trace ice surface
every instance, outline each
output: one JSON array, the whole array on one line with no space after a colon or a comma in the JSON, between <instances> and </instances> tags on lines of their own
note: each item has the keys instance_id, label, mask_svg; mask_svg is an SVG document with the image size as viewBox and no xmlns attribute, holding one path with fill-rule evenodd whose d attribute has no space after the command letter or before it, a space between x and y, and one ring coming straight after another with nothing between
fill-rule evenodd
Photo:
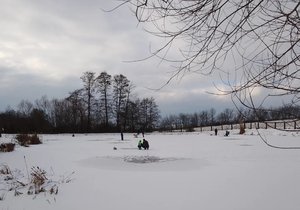
<instances>
[{"instance_id":1,"label":"ice surface","mask_svg":"<svg viewBox=\"0 0 300 210\"><path fill-rule=\"evenodd\" d=\"M237 135L238 131L232 130L229 137L224 137L221 130L218 136L213 136L211 132L197 133L154 133L144 135L150 145L150 150L138 150L137 143L140 138L135 138L133 134L124 134L125 141L120 141L120 134L77 134L73 138L71 134L51 135L41 135L44 144L31 146L26 148L17 146L14 152L6 153L0 153L0 164L6 164L13 170L18 170L26 176L26 162L29 168L37 165L48 172L51 177L61 180L68 176L72 176L71 181L67 183L60 183L58 195L45 194L14 196L13 192L6 191L4 181L0 181L0 196L4 195L4 200L0 201L0 210L72 210L97 210L101 209L108 210L128 209L133 210L167 210L198 209L209 210L283 210L298 210L300 205L300 150L283 150L270 148L263 143L255 130L247 130L246 135ZM277 145L290 146L300 146L300 134L295 132L289 133L269 129L261 131L269 143ZM6 135L0 139L11 139L11 136Z\"/></svg>"}]
</instances>

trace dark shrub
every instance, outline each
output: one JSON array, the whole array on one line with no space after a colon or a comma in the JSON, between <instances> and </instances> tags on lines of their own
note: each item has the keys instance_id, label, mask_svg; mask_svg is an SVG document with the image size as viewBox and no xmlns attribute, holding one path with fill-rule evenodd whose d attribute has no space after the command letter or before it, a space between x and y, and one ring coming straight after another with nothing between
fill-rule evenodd
<instances>
[{"instance_id":1,"label":"dark shrub","mask_svg":"<svg viewBox=\"0 0 300 210\"><path fill-rule=\"evenodd\" d=\"M21 146L27 146L33 144L40 144L42 143L40 139L37 134L30 135L28 134L19 134L15 137L17 141Z\"/></svg>"},{"instance_id":2,"label":"dark shrub","mask_svg":"<svg viewBox=\"0 0 300 210\"><path fill-rule=\"evenodd\" d=\"M190 127L186 129L186 132L195 132L195 129L192 127Z\"/></svg>"},{"instance_id":3,"label":"dark shrub","mask_svg":"<svg viewBox=\"0 0 300 210\"><path fill-rule=\"evenodd\" d=\"M14 151L15 145L14 143L3 143L1 144L0 145L0 152L10 152Z\"/></svg>"},{"instance_id":4,"label":"dark shrub","mask_svg":"<svg viewBox=\"0 0 300 210\"><path fill-rule=\"evenodd\" d=\"M31 134L30 140L30 144L41 144L42 143L40 139L37 134L33 134L32 136Z\"/></svg>"},{"instance_id":5,"label":"dark shrub","mask_svg":"<svg viewBox=\"0 0 300 210\"><path fill-rule=\"evenodd\" d=\"M16 139L18 143L22 146L27 146L29 136L28 138L28 134L19 134L17 135L16 135L15 139Z\"/></svg>"}]
</instances>

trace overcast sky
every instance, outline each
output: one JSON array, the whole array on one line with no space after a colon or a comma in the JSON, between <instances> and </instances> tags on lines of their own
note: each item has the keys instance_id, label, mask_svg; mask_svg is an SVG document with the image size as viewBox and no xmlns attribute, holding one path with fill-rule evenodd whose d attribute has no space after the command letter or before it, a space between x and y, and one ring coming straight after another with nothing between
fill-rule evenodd
<instances>
[{"instance_id":1,"label":"overcast sky","mask_svg":"<svg viewBox=\"0 0 300 210\"><path fill-rule=\"evenodd\" d=\"M135 91L140 98L153 96L160 108L162 115L181 113L191 113L214 108L218 110L233 107L230 98L210 95L205 92L214 90L213 82L218 83L218 79L210 77L205 78L196 74L190 74L180 79L175 79L169 85L158 91L151 90L161 87L168 79L174 70L169 63L161 62L157 59L151 59L141 62L128 63L123 61L137 60L149 56L149 49L157 46L157 39L143 30L143 25L138 25L137 21L127 6L125 6L113 12L105 12L101 9L112 9L117 3L112 0L90 0L86 1L76 0L0 0L0 74L0 111L4 111L9 104L13 109L23 99L33 101L47 94L48 99L56 98L61 99L67 96L69 92L82 87L80 76L86 71L100 72L105 71L112 75L123 74L136 86Z\"/></svg>"}]
</instances>

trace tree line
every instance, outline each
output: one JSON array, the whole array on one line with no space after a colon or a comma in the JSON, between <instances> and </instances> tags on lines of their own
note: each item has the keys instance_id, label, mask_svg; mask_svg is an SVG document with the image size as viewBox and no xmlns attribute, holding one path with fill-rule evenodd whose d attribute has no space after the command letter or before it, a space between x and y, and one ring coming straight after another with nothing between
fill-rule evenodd
<instances>
[{"instance_id":1,"label":"tree line","mask_svg":"<svg viewBox=\"0 0 300 210\"><path fill-rule=\"evenodd\" d=\"M102 72L98 75L94 72L87 71L83 73L80 78L82 82L82 88L72 91L65 99L55 99L49 100L46 95L32 102L23 99L18 105L16 110L9 108L4 112L0 113L0 128L9 133L33 132L44 133L68 132L72 133L93 132L126 132L151 131L157 128L160 117L160 113L157 105L153 97L139 99L133 92L134 86L127 77L121 74L112 76L106 72Z\"/></svg>"},{"instance_id":2,"label":"tree line","mask_svg":"<svg viewBox=\"0 0 300 210\"><path fill-rule=\"evenodd\" d=\"M216 110L212 107L211 109L193 113L194 114L187 114L181 113L177 115L170 115L163 118L161 120L159 128L162 131L180 130L193 131L193 128L197 127L201 127L225 125L254 122L262 122L275 120L300 119L300 106L290 105L285 105L277 108L261 108L257 109L247 108L231 109L227 108L217 114Z\"/></svg>"},{"instance_id":3,"label":"tree line","mask_svg":"<svg viewBox=\"0 0 300 210\"><path fill-rule=\"evenodd\" d=\"M2 132L15 133L62 133L66 132L73 133L98 132L134 132L159 130L166 131L176 129L184 129L188 130L197 127L213 126L231 124L235 124L243 122L260 122L273 120L294 119L299 119L300 115L300 106L293 105L286 105L276 108L260 108L254 109L246 106L238 109L231 109L227 108L218 113L214 108L191 114L180 114L161 117L159 109L153 97L140 99L133 93L134 85L129 81L127 77L121 74L112 76L106 72L102 72L98 75L93 72L84 72L80 78L82 82L82 88L70 92L66 98L62 99L55 99L49 100L46 95L32 102L23 99L17 106L16 110L9 108L0 114L0 128Z\"/></svg>"}]
</instances>

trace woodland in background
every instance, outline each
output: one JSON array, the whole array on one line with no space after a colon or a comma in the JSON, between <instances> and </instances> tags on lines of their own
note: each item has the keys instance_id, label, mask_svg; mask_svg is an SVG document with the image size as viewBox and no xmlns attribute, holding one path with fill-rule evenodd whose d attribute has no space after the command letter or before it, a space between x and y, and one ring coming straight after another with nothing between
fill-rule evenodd
<instances>
[{"instance_id":1,"label":"woodland in background","mask_svg":"<svg viewBox=\"0 0 300 210\"><path fill-rule=\"evenodd\" d=\"M22 100L17 107L17 110L9 108L4 112L0 113L0 127L4 133L63 133L67 132L72 133L99 132L126 132L151 131L157 127L160 117L159 110L154 98L145 98L141 99L134 96L133 92L134 86L123 74L112 76L104 72L97 75L93 72L84 72L81 78L83 87L70 93L68 97L63 99L55 99L49 100L46 95L38 99L33 103L27 100Z\"/></svg>"},{"instance_id":2,"label":"woodland in background","mask_svg":"<svg viewBox=\"0 0 300 210\"><path fill-rule=\"evenodd\" d=\"M153 97L140 99L133 94L134 85L123 75L116 75L113 77L105 72L101 72L99 76L92 72L85 72L82 76L83 88L71 92L67 98L63 99L55 99L49 100L45 95L33 103L27 100L22 100L18 105L16 110L9 108L0 114L0 124L1 132L10 133L76 133L99 132L150 132L155 130L166 131L182 129L190 131L197 127L237 124L243 122L261 122L273 120L299 119L300 115L300 106L290 105L286 105L281 107L265 109L266 108L254 109L247 108L231 109L226 108L218 114L214 108L207 110L193 113L168 115L162 118L158 107Z\"/></svg>"},{"instance_id":3,"label":"woodland in background","mask_svg":"<svg viewBox=\"0 0 300 210\"><path fill-rule=\"evenodd\" d=\"M217 113L213 107L209 110L202 111L191 114L186 114L170 115L163 118L160 122L159 130L163 131L182 130L189 131L193 131L193 128L200 127L214 126L250 123L272 121L293 120L297 121L300 116L300 106L290 106L286 105L281 107L275 108L262 108L256 109L246 108L232 109L226 108L221 112Z\"/></svg>"}]
</instances>

